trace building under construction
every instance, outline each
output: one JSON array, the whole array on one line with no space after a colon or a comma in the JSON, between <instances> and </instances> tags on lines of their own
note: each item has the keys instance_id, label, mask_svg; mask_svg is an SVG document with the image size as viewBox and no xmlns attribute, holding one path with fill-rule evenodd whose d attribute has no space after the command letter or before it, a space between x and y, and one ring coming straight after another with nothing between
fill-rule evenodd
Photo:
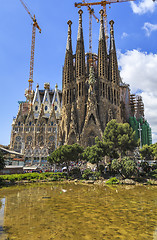
<instances>
[{"instance_id":1,"label":"building under construction","mask_svg":"<svg viewBox=\"0 0 157 240\"><path fill-rule=\"evenodd\" d=\"M51 152L58 146L62 144L69 144L78 143L85 147L93 145L97 135L101 140L106 125L111 119L115 119L119 122L129 122L136 132L138 138L139 127L136 121L140 123L143 144L147 143L151 144L151 131L146 130L148 124L144 118L144 106L141 97L136 97L130 94L129 85L125 84L121 81L118 65L115 43L114 32L114 21L110 21L110 40L109 53L107 50L104 29L103 10L100 11L100 27L98 49L98 54L92 54L92 65L88 62L89 54L85 52L82 22L82 10L79 10L79 20L77 40L76 51L73 55L71 34L72 28L72 22L68 20L68 33L63 71L62 86L62 91L59 91L56 85L55 90L50 89L50 84L45 83L44 90L40 90L38 84L36 90L31 92L32 96L30 102L20 102L18 114L13 121L12 127L10 147L15 151L23 153L25 157L25 164L30 165L35 164L43 166L47 164L47 155ZM146 131L147 136L143 137Z\"/></svg>"}]
</instances>

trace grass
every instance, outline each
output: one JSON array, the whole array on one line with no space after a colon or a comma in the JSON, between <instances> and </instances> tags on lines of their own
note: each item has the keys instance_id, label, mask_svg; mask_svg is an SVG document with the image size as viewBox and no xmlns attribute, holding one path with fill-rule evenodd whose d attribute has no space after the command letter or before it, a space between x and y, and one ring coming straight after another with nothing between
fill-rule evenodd
<instances>
[{"instance_id":1,"label":"grass","mask_svg":"<svg viewBox=\"0 0 157 240\"><path fill-rule=\"evenodd\" d=\"M57 173L50 172L48 173L30 173L20 174L4 175L0 175L0 182L4 182L8 181L12 183L13 183L17 181L23 181L25 180L30 181L34 181L32 182L39 180L45 180L58 181L65 178L66 176L66 174L64 173L59 173L61 172Z\"/></svg>"},{"instance_id":2,"label":"grass","mask_svg":"<svg viewBox=\"0 0 157 240\"><path fill-rule=\"evenodd\" d=\"M115 177L114 177L110 178L110 179L106 181L106 184L119 184L119 180Z\"/></svg>"}]
</instances>

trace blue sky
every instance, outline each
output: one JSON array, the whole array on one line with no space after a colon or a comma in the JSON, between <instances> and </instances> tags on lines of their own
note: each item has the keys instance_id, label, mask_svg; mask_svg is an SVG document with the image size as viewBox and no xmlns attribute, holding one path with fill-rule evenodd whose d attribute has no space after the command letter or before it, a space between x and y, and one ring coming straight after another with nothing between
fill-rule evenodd
<instances>
[{"instance_id":1,"label":"blue sky","mask_svg":"<svg viewBox=\"0 0 157 240\"><path fill-rule=\"evenodd\" d=\"M157 69L157 3L150 0L144 0L135 2L117 3L111 4L111 8L107 7L108 23L112 18L115 22L114 26L116 46L121 74L123 81L129 84L133 93L140 89L140 93L143 97L145 108L145 116L148 120L152 128L153 136L153 142L157 141ZM18 101L25 100L24 92L28 85L30 56L32 28L32 22L29 16L21 4L19 0L7 0L1 1L0 16L0 84L1 88L0 101L0 144L8 145L10 141L11 126L13 117L17 115L18 109ZM38 23L42 30L42 34L36 33L35 59L34 72L34 78L33 89L38 82L41 90L44 86L44 82L49 82L51 87L54 89L56 82L61 90L62 76L62 68L64 61L68 27L67 22L69 19L73 21L72 28L72 36L73 52L75 52L78 23L78 9L74 7L75 0L62 0L58 1L50 0L25 0L30 9L36 16ZM85 45L85 50L88 51L88 13L86 7L83 7L83 25ZM93 18L93 52L98 52L98 45L99 25ZM94 7L96 16L100 18L99 12L101 6ZM87 2L95 2L91 0Z\"/></svg>"}]
</instances>

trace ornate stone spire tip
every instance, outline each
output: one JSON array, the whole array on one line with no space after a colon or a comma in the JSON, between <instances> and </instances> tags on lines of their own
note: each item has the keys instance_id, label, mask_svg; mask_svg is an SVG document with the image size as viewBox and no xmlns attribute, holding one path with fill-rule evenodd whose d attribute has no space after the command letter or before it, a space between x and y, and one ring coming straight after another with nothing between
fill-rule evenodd
<instances>
[{"instance_id":1,"label":"ornate stone spire tip","mask_svg":"<svg viewBox=\"0 0 157 240\"><path fill-rule=\"evenodd\" d=\"M72 21L70 20L68 20L67 25L68 23L69 27L72 25Z\"/></svg>"},{"instance_id":2,"label":"ornate stone spire tip","mask_svg":"<svg viewBox=\"0 0 157 240\"><path fill-rule=\"evenodd\" d=\"M101 16L100 23L103 24L103 18L104 10L102 8L99 12Z\"/></svg>"},{"instance_id":3,"label":"ornate stone spire tip","mask_svg":"<svg viewBox=\"0 0 157 240\"><path fill-rule=\"evenodd\" d=\"M99 12L101 16L104 14L104 10L102 8Z\"/></svg>"},{"instance_id":4,"label":"ornate stone spire tip","mask_svg":"<svg viewBox=\"0 0 157 240\"><path fill-rule=\"evenodd\" d=\"M83 12L81 8L78 12L80 16L84 13Z\"/></svg>"},{"instance_id":5,"label":"ornate stone spire tip","mask_svg":"<svg viewBox=\"0 0 157 240\"><path fill-rule=\"evenodd\" d=\"M111 25L112 28L114 24L114 21L112 20L108 23Z\"/></svg>"}]
</instances>

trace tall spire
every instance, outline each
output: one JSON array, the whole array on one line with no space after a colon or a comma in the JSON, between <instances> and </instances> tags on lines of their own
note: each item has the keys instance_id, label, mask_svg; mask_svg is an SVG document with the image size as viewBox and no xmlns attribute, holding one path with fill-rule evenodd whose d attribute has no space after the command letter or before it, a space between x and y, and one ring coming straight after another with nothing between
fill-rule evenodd
<instances>
[{"instance_id":1,"label":"tall spire","mask_svg":"<svg viewBox=\"0 0 157 240\"><path fill-rule=\"evenodd\" d=\"M76 54L76 78L85 75L85 59L84 42L83 36L82 21L82 15L83 11L81 9L78 11L79 15L79 23L77 39Z\"/></svg>"},{"instance_id":2,"label":"tall spire","mask_svg":"<svg viewBox=\"0 0 157 240\"><path fill-rule=\"evenodd\" d=\"M79 15L79 26L78 30L77 41L79 40L83 40L83 35L82 22L82 15L83 11L81 9L78 11Z\"/></svg>"},{"instance_id":3,"label":"tall spire","mask_svg":"<svg viewBox=\"0 0 157 240\"><path fill-rule=\"evenodd\" d=\"M119 78L118 65L117 61L116 50L114 36L114 31L113 27L114 21L112 20L109 22L111 27L110 28L110 44L109 61L109 80L113 83L115 83L119 85Z\"/></svg>"},{"instance_id":4,"label":"tall spire","mask_svg":"<svg viewBox=\"0 0 157 240\"><path fill-rule=\"evenodd\" d=\"M115 46L114 33L113 24L114 26L114 22L112 19L109 23L111 27L110 28L110 51L114 50L115 52Z\"/></svg>"},{"instance_id":5,"label":"tall spire","mask_svg":"<svg viewBox=\"0 0 157 240\"><path fill-rule=\"evenodd\" d=\"M73 56L72 49L71 32L71 28L72 22L70 20L67 22L68 26L68 35L66 48L66 52L64 65L63 74L63 84L62 82L63 89L66 87L68 86L66 85L72 82L74 77L73 76Z\"/></svg>"},{"instance_id":6,"label":"tall spire","mask_svg":"<svg viewBox=\"0 0 157 240\"><path fill-rule=\"evenodd\" d=\"M104 27L103 15L104 11L102 8L99 12L101 16L100 21L100 25L99 38L99 42L101 40L105 40Z\"/></svg>"},{"instance_id":7,"label":"tall spire","mask_svg":"<svg viewBox=\"0 0 157 240\"><path fill-rule=\"evenodd\" d=\"M100 13L101 17L100 18L100 25L99 40L98 57L98 76L101 77L106 78L103 80L107 80L108 73L107 58L107 53L105 37L104 30L104 26L103 15L104 11L101 9L99 13Z\"/></svg>"},{"instance_id":8,"label":"tall spire","mask_svg":"<svg viewBox=\"0 0 157 240\"><path fill-rule=\"evenodd\" d=\"M112 20L109 22L111 27L110 28L110 44L109 61L109 80L112 84L112 86L110 94L110 99L111 103L116 104L114 105L119 105L120 100L119 97L119 80L120 80L118 68L118 63L116 53L115 43L114 36L114 31L113 27L114 21Z\"/></svg>"},{"instance_id":9,"label":"tall spire","mask_svg":"<svg viewBox=\"0 0 157 240\"><path fill-rule=\"evenodd\" d=\"M70 51L72 54L72 46L71 33L71 29L72 21L70 20L66 23L69 25L68 28L68 36L67 40L66 51Z\"/></svg>"}]
</instances>

